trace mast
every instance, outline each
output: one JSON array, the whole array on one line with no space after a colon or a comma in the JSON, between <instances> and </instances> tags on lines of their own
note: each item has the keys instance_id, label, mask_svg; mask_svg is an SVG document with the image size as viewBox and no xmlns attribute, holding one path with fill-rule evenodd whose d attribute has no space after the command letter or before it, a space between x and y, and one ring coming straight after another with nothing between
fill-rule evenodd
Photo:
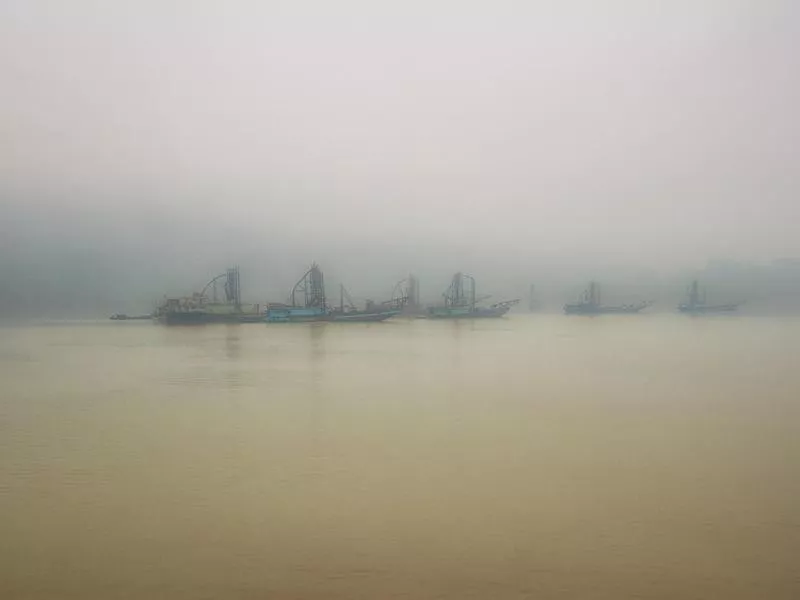
<instances>
[{"instance_id":1,"label":"mast","mask_svg":"<svg viewBox=\"0 0 800 600\"><path fill-rule=\"evenodd\" d=\"M600 304L600 295L599 288L596 282L591 281L589 285L588 294L588 303L596 306Z\"/></svg>"},{"instance_id":2,"label":"mast","mask_svg":"<svg viewBox=\"0 0 800 600\"><path fill-rule=\"evenodd\" d=\"M409 304L416 310L419 306L419 297L418 282L416 276L412 275L409 275L408 280L407 296Z\"/></svg>"},{"instance_id":3,"label":"mast","mask_svg":"<svg viewBox=\"0 0 800 600\"><path fill-rule=\"evenodd\" d=\"M343 284L340 284L340 312L344 313L344 288Z\"/></svg>"},{"instance_id":4,"label":"mast","mask_svg":"<svg viewBox=\"0 0 800 600\"><path fill-rule=\"evenodd\" d=\"M476 285L474 277L467 275L462 276L470 280L469 303L470 311L474 311L476 304Z\"/></svg>"},{"instance_id":5,"label":"mast","mask_svg":"<svg viewBox=\"0 0 800 600\"><path fill-rule=\"evenodd\" d=\"M463 287L462 276L461 272L457 272L453 277L449 288L445 294L445 306L456 306L460 305L462 301Z\"/></svg>"},{"instance_id":6,"label":"mast","mask_svg":"<svg viewBox=\"0 0 800 600\"><path fill-rule=\"evenodd\" d=\"M241 296L239 272L238 266L235 266L226 270L226 280L224 288L227 302L234 304L237 310L239 310L241 306Z\"/></svg>"},{"instance_id":7,"label":"mast","mask_svg":"<svg viewBox=\"0 0 800 600\"><path fill-rule=\"evenodd\" d=\"M228 304L233 304L237 311L241 309L241 295L239 269L238 265L227 269L224 273L214 277L204 286L199 294L200 298L204 298L208 289L212 288L212 302L217 303L217 281L224 279L223 289L225 296L225 302Z\"/></svg>"},{"instance_id":8,"label":"mast","mask_svg":"<svg viewBox=\"0 0 800 600\"><path fill-rule=\"evenodd\" d=\"M476 287L474 277L458 272L454 276L448 289L444 295L446 307L463 307L467 306L473 311L476 304ZM465 278L470 280L470 287L468 293L464 287L464 280Z\"/></svg>"},{"instance_id":9,"label":"mast","mask_svg":"<svg viewBox=\"0 0 800 600\"><path fill-rule=\"evenodd\" d=\"M326 308L326 301L324 285L324 277L322 272L316 263L312 263L311 267L295 285L292 290L291 297L291 305L297 307L296 294L299 290L303 292L305 307L315 307Z\"/></svg>"},{"instance_id":10,"label":"mast","mask_svg":"<svg viewBox=\"0 0 800 600\"><path fill-rule=\"evenodd\" d=\"M689 305L693 307L701 304L699 289L697 280L693 280L690 287L689 298Z\"/></svg>"}]
</instances>

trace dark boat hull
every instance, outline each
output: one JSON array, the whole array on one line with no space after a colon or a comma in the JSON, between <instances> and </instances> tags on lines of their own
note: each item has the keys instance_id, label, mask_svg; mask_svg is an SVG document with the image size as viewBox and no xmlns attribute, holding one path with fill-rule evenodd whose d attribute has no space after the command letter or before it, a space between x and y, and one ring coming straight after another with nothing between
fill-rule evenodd
<instances>
[{"instance_id":1,"label":"dark boat hull","mask_svg":"<svg viewBox=\"0 0 800 600\"><path fill-rule=\"evenodd\" d=\"M433 309L428 313L427 317L433 319L465 319L488 318L498 318L503 317L510 309L509 305L500 307L478 308L472 310L448 309Z\"/></svg>"},{"instance_id":2,"label":"dark boat hull","mask_svg":"<svg viewBox=\"0 0 800 600\"><path fill-rule=\"evenodd\" d=\"M583 293L577 303L565 304L563 308L566 314L592 315L615 314L635 314L640 312L651 305L653 301L642 301L635 304L612 305L612 306L602 304L600 297L599 287L596 282L590 282L589 286Z\"/></svg>"},{"instance_id":3,"label":"dark boat hull","mask_svg":"<svg viewBox=\"0 0 800 600\"><path fill-rule=\"evenodd\" d=\"M681 305L677 308L680 312L688 314L705 314L716 313L733 312L738 310L738 305L732 304L728 304L726 305L695 306L687 305Z\"/></svg>"},{"instance_id":4,"label":"dark boat hull","mask_svg":"<svg viewBox=\"0 0 800 600\"><path fill-rule=\"evenodd\" d=\"M263 322L263 316L258 314L230 313L218 313L199 311L178 311L166 313L158 319L166 325L197 325L217 323L244 323Z\"/></svg>"},{"instance_id":5,"label":"dark boat hull","mask_svg":"<svg viewBox=\"0 0 800 600\"><path fill-rule=\"evenodd\" d=\"M148 320L152 319L152 315L138 315L130 316L123 314L115 314L110 317L110 320L120 321L137 320Z\"/></svg>"},{"instance_id":6,"label":"dark boat hull","mask_svg":"<svg viewBox=\"0 0 800 600\"><path fill-rule=\"evenodd\" d=\"M396 310L388 311L362 311L340 312L330 312L326 309L321 307L295 307L275 305L269 308L266 314L266 321L278 323L305 322L378 322L386 320L400 313Z\"/></svg>"},{"instance_id":7,"label":"dark boat hull","mask_svg":"<svg viewBox=\"0 0 800 600\"><path fill-rule=\"evenodd\" d=\"M379 322L384 321L398 314L401 311L386 311L382 312L347 313L331 314L329 319L334 322Z\"/></svg>"},{"instance_id":8,"label":"dark boat hull","mask_svg":"<svg viewBox=\"0 0 800 600\"><path fill-rule=\"evenodd\" d=\"M637 314L648 305L626 306L600 306L576 304L572 305L568 304L564 306L565 314L595 315L612 314Z\"/></svg>"}]
</instances>

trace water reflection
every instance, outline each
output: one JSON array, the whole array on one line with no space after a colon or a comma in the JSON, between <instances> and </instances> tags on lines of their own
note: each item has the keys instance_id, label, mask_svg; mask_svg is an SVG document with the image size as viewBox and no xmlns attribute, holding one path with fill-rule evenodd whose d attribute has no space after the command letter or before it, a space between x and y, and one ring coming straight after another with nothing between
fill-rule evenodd
<instances>
[{"instance_id":1,"label":"water reflection","mask_svg":"<svg viewBox=\"0 0 800 600\"><path fill-rule=\"evenodd\" d=\"M226 324L225 341L225 355L228 360L234 361L240 358L241 352L241 348L240 327L243 325L237 324Z\"/></svg>"},{"instance_id":2,"label":"water reflection","mask_svg":"<svg viewBox=\"0 0 800 600\"><path fill-rule=\"evenodd\" d=\"M241 342L240 335L241 324L227 324L225 327L224 349L226 361L223 376L224 385L230 391L242 387L243 383L242 378L242 366L238 364L241 357Z\"/></svg>"},{"instance_id":3,"label":"water reflection","mask_svg":"<svg viewBox=\"0 0 800 600\"><path fill-rule=\"evenodd\" d=\"M325 339L328 323L322 322L310 323L308 328L310 340L309 347L309 354L312 364L317 363L323 360L325 356Z\"/></svg>"},{"instance_id":4,"label":"water reflection","mask_svg":"<svg viewBox=\"0 0 800 600\"><path fill-rule=\"evenodd\" d=\"M455 319L446 325L450 325L450 336L453 343L449 345L451 350L450 357L450 366L456 371L461 363L462 344L461 344L464 333L464 329L469 325L464 321L459 319Z\"/></svg>"}]
</instances>

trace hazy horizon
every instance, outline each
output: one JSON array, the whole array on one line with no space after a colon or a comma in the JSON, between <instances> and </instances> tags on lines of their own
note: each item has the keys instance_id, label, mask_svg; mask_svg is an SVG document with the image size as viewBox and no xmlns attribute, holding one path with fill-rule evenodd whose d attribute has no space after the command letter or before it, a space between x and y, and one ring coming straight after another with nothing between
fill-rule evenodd
<instances>
[{"instance_id":1,"label":"hazy horizon","mask_svg":"<svg viewBox=\"0 0 800 600\"><path fill-rule=\"evenodd\" d=\"M720 259L765 264L776 258L800 256L800 177L796 155L800 67L798 10L792 2L674 2L666 6L578 2L499 3L409 2L396 6L357 2L318 3L188 2L118 4L5 0L0 6L0 198L3 212L0 309L43 293L52 308L89 286L105 294L103 306L191 291L229 264L242 264L253 301L279 300L312 259L323 264L329 281L343 281L364 296L380 293L410 271L425 277L425 291L444 289L453 270L473 272L485 286L511 292L554 274L568 283L609 271L673 278Z\"/></svg>"}]
</instances>

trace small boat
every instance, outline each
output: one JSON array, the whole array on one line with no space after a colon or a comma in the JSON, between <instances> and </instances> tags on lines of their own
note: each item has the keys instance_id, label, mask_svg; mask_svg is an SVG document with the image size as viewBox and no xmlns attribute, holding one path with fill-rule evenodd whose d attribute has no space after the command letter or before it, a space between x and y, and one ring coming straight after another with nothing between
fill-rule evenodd
<instances>
[{"instance_id":1,"label":"small boat","mask_svg":"<svg viewBox=\"0 0 800 600\"><path fill-rule=\"evenodd\" d=\"M706 304L706 294L704 289L701 295L697 279L691 283L688 291L687 300L677 307L680 312L692 314L700 314L726 312L732 312L737 310L740 304L733 303L713 305Z\"/></svg>"},{"instance_id":2,"label":"small boat","mask_svg":"<svg viewBox=\"0 0 800 600\"><path fill-rule=\"evenodd\" d=\"M626 304L614 306L603 305L601 301L601 296L599 286L596 282L590 282L589 286L583 293L578 303L564 305L564 313L569 314L594 315L605 314L633 314L638 313L652 304L652 302L644 301L637 304Z\"/></svg>"},{"instance_id":3,"label":"small boat","mask_svg":"<svg viewBox=\"0 0 800 600\"><path fill-rule=\"evenodd\" d=\"M498 318L504 316L512 306L518 303L518 299L499 302L487 307L477 306L478 301L489 297L476 298L476 286L475 279L471 276L459 272L454 275L448 290L443 294L444 300L444 305L429 308L427 317L435 319L451 319ZM466 280L468 284L464 285Z\"/></svg>"}]
</instances>

